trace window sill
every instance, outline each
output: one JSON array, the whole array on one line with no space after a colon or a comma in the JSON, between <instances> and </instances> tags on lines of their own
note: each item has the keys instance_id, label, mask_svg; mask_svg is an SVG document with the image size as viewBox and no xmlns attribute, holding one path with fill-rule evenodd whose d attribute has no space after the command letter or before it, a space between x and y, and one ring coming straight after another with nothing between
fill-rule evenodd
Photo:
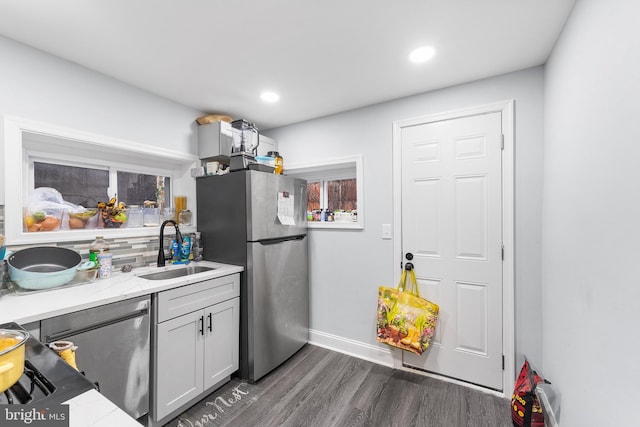
<instances>
[{"instance_id":1,"label":"window sill","mask_svg":"<svg viewBox=\"0 0 640 427\"><path fill-rule=\"evenodd\" d=\"M357 230L361 230L365 228L361 223L357 222L307 222L307 229L332 229Z\"/></svg>"},{"instance_id":2,"label":"window sill","mask_svg":"<svg viewBox=\"0 0 640 427\"><path fill-rule=\"evenodd\" d=\"M10 245L37 244L44 244L56 242L91 241L97 236L103 236L107 239L129 239L139 237L159 237L160 227L154 227L122 228L118 229L98 228L78 230L63 230L47 232L20 232ZM180 226L180 230L182 234L194 233L198 227L194 226ZM165 227L164 235L173 235L175 228L171 225Z\"/></svg>"}]
</instances>

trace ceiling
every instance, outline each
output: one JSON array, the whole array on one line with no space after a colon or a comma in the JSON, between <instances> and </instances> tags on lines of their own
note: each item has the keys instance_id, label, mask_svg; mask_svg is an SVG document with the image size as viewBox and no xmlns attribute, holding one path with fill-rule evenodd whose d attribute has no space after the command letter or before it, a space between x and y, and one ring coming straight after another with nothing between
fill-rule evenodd
<instances>
[{"instance_id":1,"label":"ceiling","mask_svg":"<svg viewBox=\"0 0 640 427\"><path fill-rule=\"evenodd\" d=\"M263 130L488 77L544 64L575 0L331 0L317 1L281 0L0 0L0 34L203 112L226 114L254 122ZM434 59L422 64L408 62L409 51L421 45L431 45L437 50ZM280 101L269 105L260 100L260 92L269 89L280 94Z\"/></svg>"}]
</instances>

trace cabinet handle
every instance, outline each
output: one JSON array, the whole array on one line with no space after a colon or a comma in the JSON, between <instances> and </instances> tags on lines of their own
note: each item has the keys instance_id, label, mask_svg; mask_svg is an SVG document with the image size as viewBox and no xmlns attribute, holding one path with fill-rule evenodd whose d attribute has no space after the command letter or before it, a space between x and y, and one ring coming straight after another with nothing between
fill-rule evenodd
<instances>
[{"instance_id":1,"label":"cabinet handle","mask_svg":"<svg viewBox=\"0 0 640 427\"><path fill-rule=\"evenodd\" d=\"M202 335L204 335L204 316L201 316L199 320L199 333Z\"/></svg>"},{"instance_id":2,"label":"cabinet handle","mask_svg":"<svg viewBox=\"0 0 640 427\"><path fill-rule=\"evenodd\" d=\"M208 329L211 333L212 331L212 313L209 313L208 316Z\"/></svg>"}]
</instances>

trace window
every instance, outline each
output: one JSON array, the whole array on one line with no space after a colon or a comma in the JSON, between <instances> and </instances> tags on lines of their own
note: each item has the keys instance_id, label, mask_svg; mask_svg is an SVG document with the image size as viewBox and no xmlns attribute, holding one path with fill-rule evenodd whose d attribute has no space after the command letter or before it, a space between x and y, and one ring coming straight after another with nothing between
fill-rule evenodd
<instances>
[{"instance_id":1,"label":"window","mask_svg":"<svg viewBox=\"0 0 640 427\"><path fill-rule=\"evenodd\" d=\"M96 207L99 202L105 202L114 197L128 205L142 205L146 201L161 202L165 206L171 206L170 177L123 171L114 166L102 167L94 165L74 166L62 161L52 162L44 160L40 161L33 159L33 165L34 183L33 188L44 187L54 188L60 192L65 201L88 208ZM110 192L109 188L117 188L117 193Z\"/></svg>"},{"instance_id":2,"label":"window","mask_svg":"<svg viewBox=\"0 0 640 427\"><path fill-rule=\"evenodd\" d=\"M162 202L169 207L177 188L179 194L184 195L195 204L195 183L188 170L200 164L195 155L140 144L38 123L5 115L4 124L4 160L5 172L0 178L0 204L5 204L5 232L8 244L39 243L55 241L70 241L94 239L97 229L65 227L46 233L39 233L24 229L23 224L28 229L24 214L31 192L38 187L52 187L62 194L64 202L91 208L114 197L128 205L136 204L141 205L146 200ZM157 227L124 228L100 229L100 234L111 237L149 236L158 233Z\"/></svg>"},{"instance_id":3,"label":"window","mask_svg":"<svg viewBox=\"0 0 640 427\"><path fill-rule=\"evenodd\" d=\"M103 201L108 197L107 193L109 186L109 170L105 168L101 169L60 164L43 161L33 161L34 181L34 188L43 187L49 187L57 189L62 195L65 201L86 207L96 207L99 201Z\"/></svg>"},{"instance_id":4,"label":"window","mask_svg":"<svg viewBox=\"0 0 640 427\"><path fill-rule=\"evenodd\" d=\"M118 198L124 201L129 205L134 204L139 205L143 205L145 201L157 201L161 203L165 206L171 206L171 177L119 171L117 171L117 178Z\"/></svg>"},{"instance_id":5,"label":"window","mask_svg":"<svg viewBox=\"0 0 640 427\"><path fill-rule=\"evenodd\" d=\"M362 215L363 211L362 200L362 157L351 157L324 161L300 165L292 165L287 167L287 174L296 177L307 180L307 209L308 227L313 228L363 228Z\"/></svg>"}]
</instances>

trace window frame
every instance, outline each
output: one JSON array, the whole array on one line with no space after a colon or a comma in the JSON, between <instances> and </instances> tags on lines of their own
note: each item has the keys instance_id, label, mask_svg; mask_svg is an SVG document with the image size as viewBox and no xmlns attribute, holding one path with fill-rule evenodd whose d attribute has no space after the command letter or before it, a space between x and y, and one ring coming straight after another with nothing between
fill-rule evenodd
<instances>
[{"instance_id":1,"label":"window frame","mask_svg":"<svg viewBox=\"0 0 640 427\"><path fill-rule=\"evenodd\" d=\"M309 182L324 181L328 181L341 178L346 176L344 170L355 168L355 173L357 193L357 208L358 218L356 222L347 223L345 222L329 222L307 221L307 227L310 229L333 229L360 230L364 230L364 201L363 160L362 155L320 160L309 162L287 164L285 171L287 175L307 180Z\"/></svg>"},{"instance_id":2,"label":"window frame","mask_svg":"<svg viewBox=\"0 0 640 427\"><path fill-rule=\"evenodd\" d=\"M4 116L3 149L0 154L4 154L4 174L0 174L0 204L5 204L5 230L6 244L11 245L68 241L91 240L98 234L110 238L148 236L153 236L159 234L159 227L142 227L138 228L62 230L47 232L24 232L22 223L23 209L29 193L34 184L33 161L58 162L74 166L109 169L110 174L119 170L128 172L167 176L171 178L171 194L184 194L191 200L195 201L195 181L190 177L190 169L198 166L199 160L196 155L99 135L10 116ZM192 226L180 228L185 232L195 232L197 222L195 218ZM117 179L110 178L109 185L117 184ZM109 190L110 194L116 191L116 187ZM194 201L191 210L196 211Z\"/></svg>"}]
</instances>

